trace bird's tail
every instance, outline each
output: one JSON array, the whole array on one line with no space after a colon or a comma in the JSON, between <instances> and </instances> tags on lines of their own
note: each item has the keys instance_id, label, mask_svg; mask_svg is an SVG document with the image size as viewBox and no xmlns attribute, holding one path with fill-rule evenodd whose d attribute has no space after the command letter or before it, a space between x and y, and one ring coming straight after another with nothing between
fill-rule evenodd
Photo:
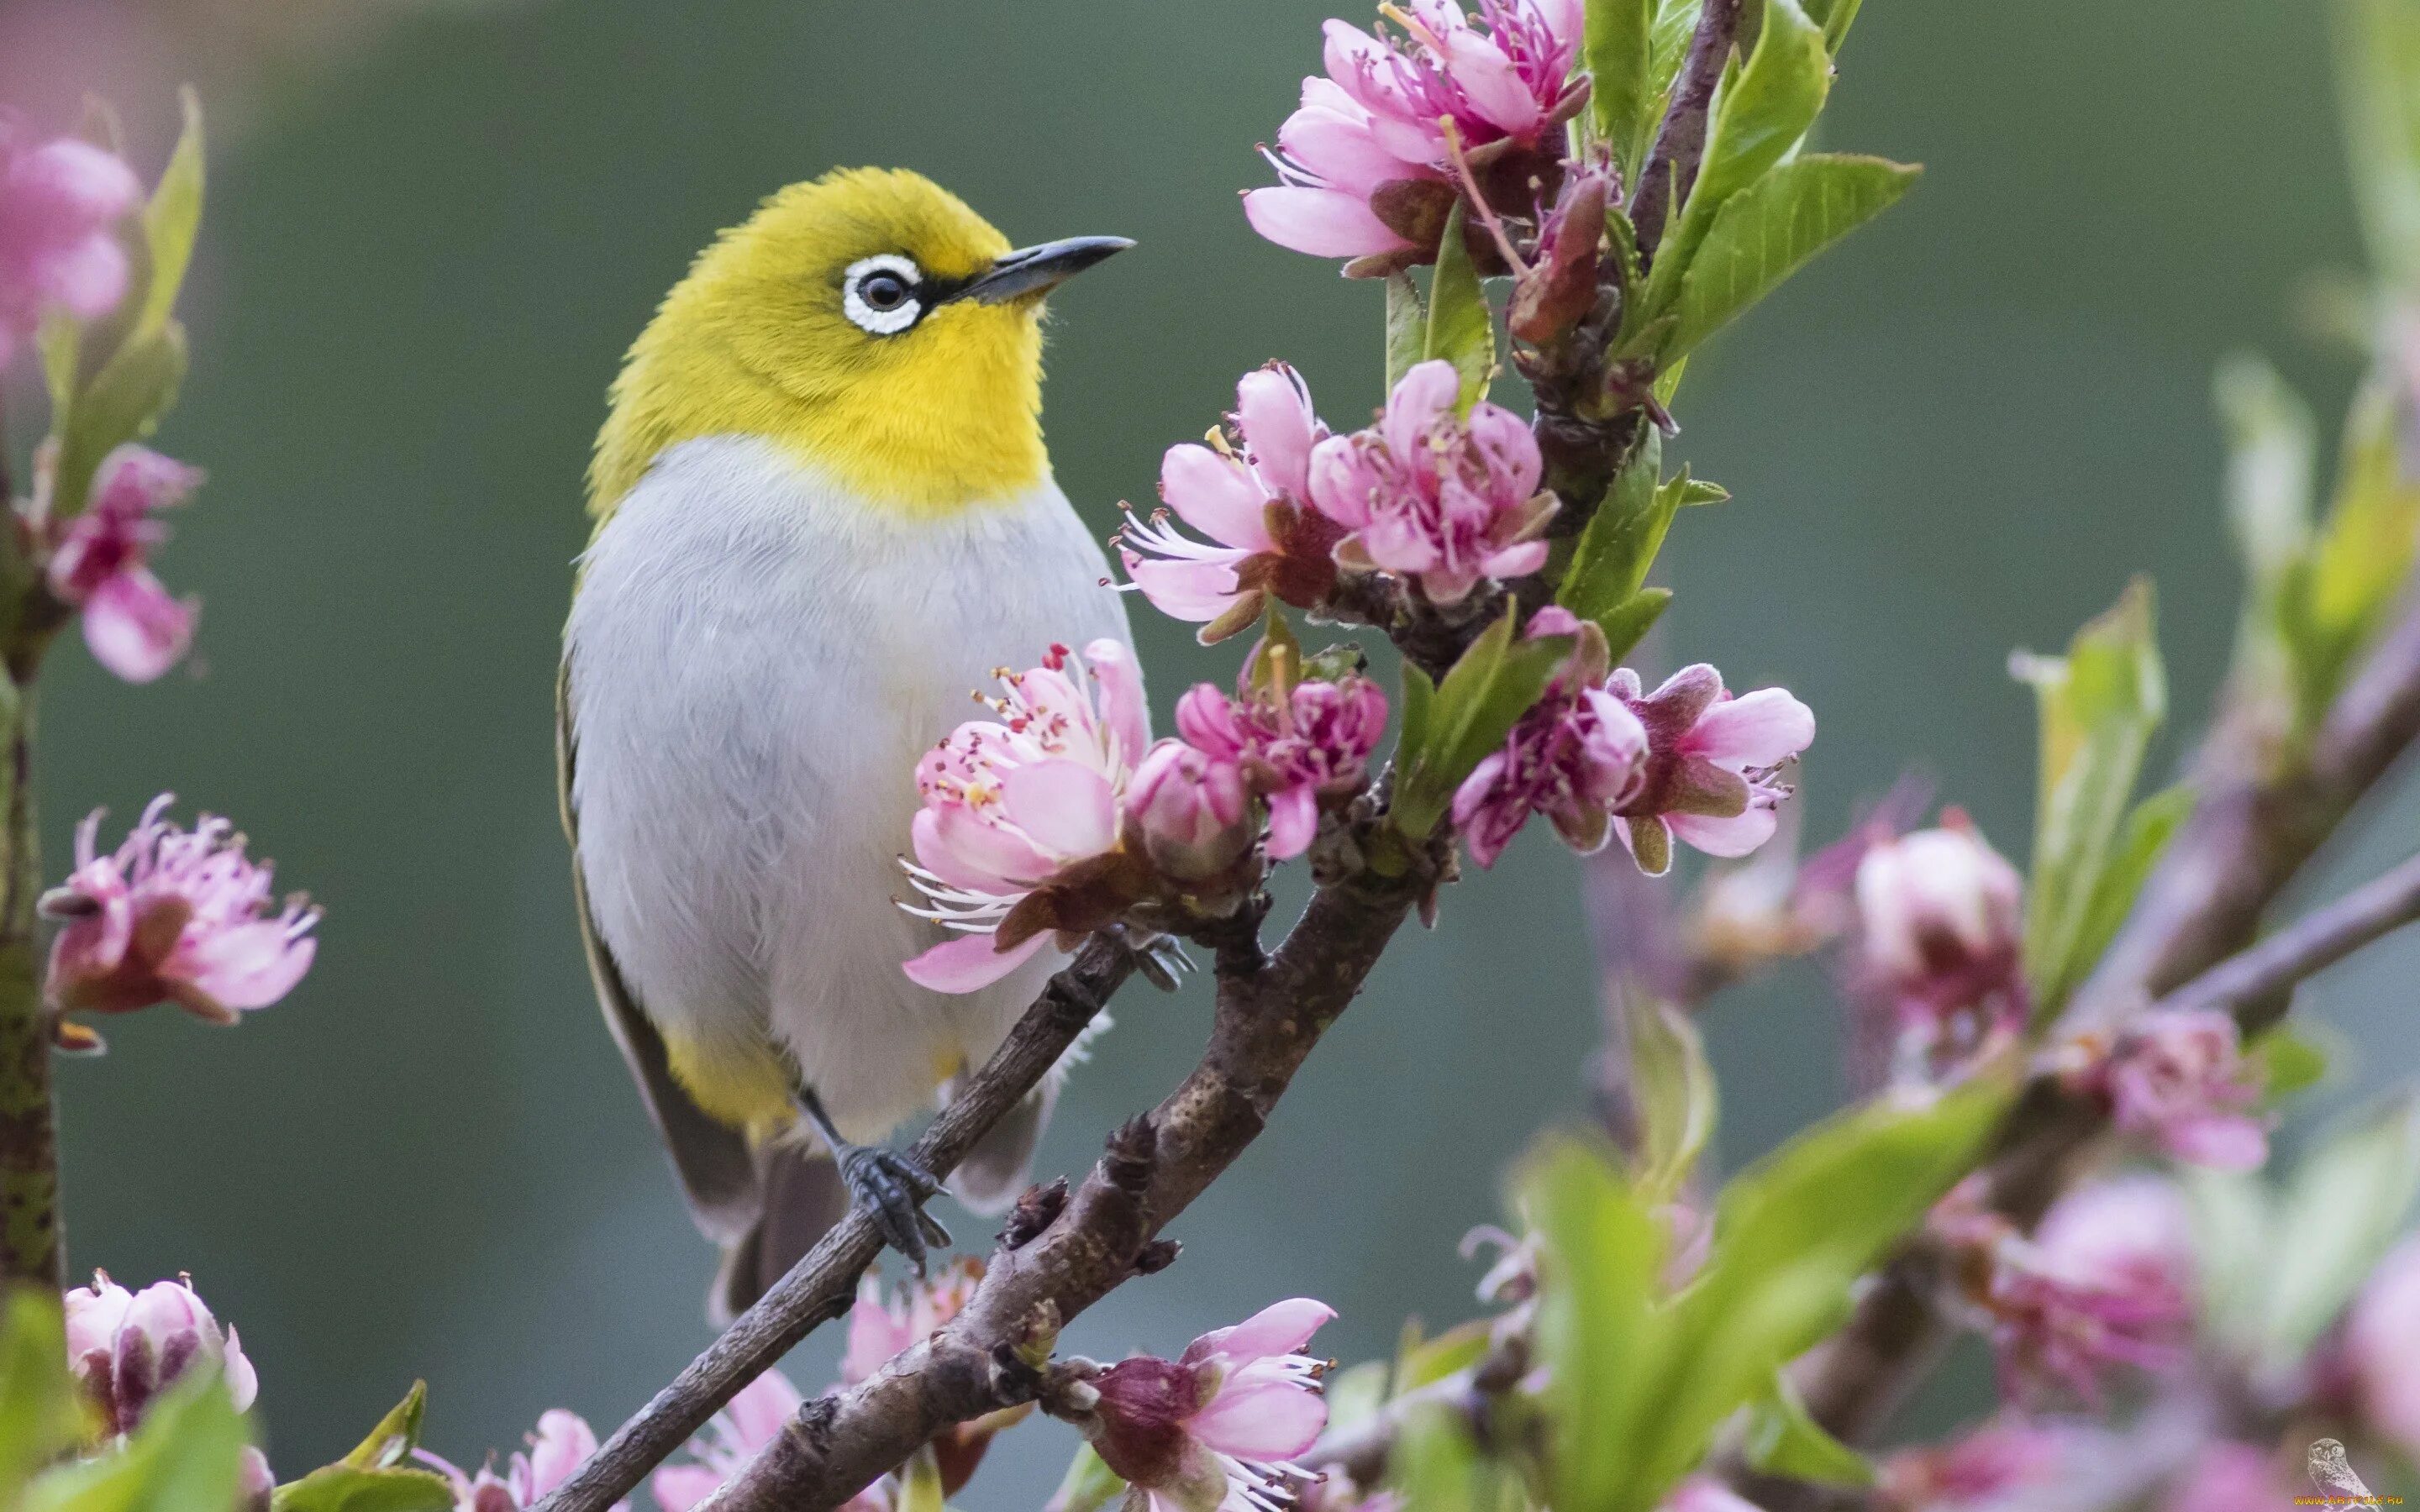
<instances>
[{"instance_id":1,"label":"bird's tail","mask_svg":"<svg viewBox=\"0 0 2420 1512\"><path fill-rule=\"evenodd\" d=\"M721 1328L762 1296L848 1211L851 1196L834 1163L819 1146L793 1138L781 1138L760 1145L755 1151L758 1206L754 1221L736 1242L727 1243L706 1304L709 1319Z\"/></svg>"}]
</instances>

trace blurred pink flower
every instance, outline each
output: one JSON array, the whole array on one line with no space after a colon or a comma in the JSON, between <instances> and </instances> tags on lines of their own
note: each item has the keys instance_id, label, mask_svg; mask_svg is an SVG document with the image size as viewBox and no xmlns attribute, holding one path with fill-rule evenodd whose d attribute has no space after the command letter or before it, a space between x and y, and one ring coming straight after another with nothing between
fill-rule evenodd
<instances>
[{"instance_id":1,"label":"blurred pink flower","mask_svg":"<svg viewBox=\"0 0 2420 1512\"><path fill-rule=\"evenodd\" d=\"M2269 1512L2292 1504L2286 1480L2279 1473L2273 1453L2243 1443L2220 1443L2203 1446L2195 1466L2172 1486L2163 1504L2166 1512Z\"/></svg>"},{"instance_id":2,"label":"blurred pink flower","mask_svg":"<svg viewBox=\"0 0 2420 1512\"><path fill-rule=\"evenodd\" d=\"M2013 867L1991 846L1962 810L1949 809L1939 827L1874 841L1856 862L1854 891L1861 929L1853 977L1863 995L1889 1003L1902 1046L1927 1056L1947 1048L1967 1055L1992 1036L2022 1027L2028 1009L2022 969L2023 881Z\"/></svg>"},{"instance_id":3,"label":"blurred pink flower","mask_svg":"<svg viewBox=\"0 0 2420 1512\"><path fill-rule=\"evenodd\" d=\"M167 529L150 517L185 501L201 480L201 471L136 444L115 448L97 469L86 509L59 528L47 572L50 588L63 602L82 608L83 635L95 660L124 680L139 684L155 680L183 656L190 646L198 609L193 599L175 599L147 566L148 554L167 538Z\"/></svg>"},{"instance_id":4,"label":"blurred pink flower","mask_svg":"<svg viewBox=\"0 0 2420 1512\"><path fill-rule=\"evenodd\" d=\"M1685 1479L1669 1493L1661 1504L1660 1512L1761 1512L1758 1507L1713 1475L1700 1473Z\"/></svg>"},{"instance_id":5,"label":"blurred pink flower","mask_svg":"<svg viewBox=\"0 0 2420 1512\"><path fill-rule=\"evenodd\" d=\"M1201 1335L1173 1362L1140 1355L1109 1366L1090 1381L1100 1396L1087 1433L1105 1463L1149 1500L1154 1512L1274 1512L1284 1504L1287 1480L1307 1474L1287 1462L1310 1447L1326 1423L1326 1406L1317 1385L1324 1365L1297 1351L1334 1313L1317 1301L1299 1298L1277 1304L1240 1324Z\"/></svg>"},{"instance_id":6,"label":"blurred pink flower","mask_svg":"<svg viewBox=\"0 0 2420 1512\"><path fill-rule=\"evenodd\" d=\"M1238 381L1236 409L1211 445L1186 443L1170 448L1163 459L1159 488L1165 507L1144 521L1130 516L1118 534L1120 554L1131 581L1157 609L1174 618L1203 624L1204 643L1239 632L1259 618L1267 595L1304 609L1322 603L1335 583L1332 549L1342 532L1309 504L1308 470L1312 449L1329 437L1297 373L1275 362ZM1210 540L1195 541L1168 521L1168 511Z\"/></svg>"},{"instance_id":7,"label":"blurred pink flower","mask_svg":"<svg viewBox=\"0 0 2420 1512\"><path fill-rule=\"evenodd\" d=\"M2408 1454L2420 1458L2420 1237L2406 1239L2374 1270L2350 1310L2343 1336L2343 1352L2366 1424L2378 1435L2397 1444Z\"/></svg>"},{"instance_id":8,"label":"blurred pink flower","mask_svg":"<svg viewBox=\"0 0 2420 1512\"><path fill-rule=\"evenodd\" d=\"M160 1282L132 1294L96 1270L91 1286L69 1290L63 1298L70 1369L116 1433L132 1433L150 1403L198 1361L218 1370L239 1412L248 1411L257 1394L257 1378L232 1327L223 1333L212 1313L192 1288L190 1276Z\"/></svg>"},{"instance_id":9,"label":"blurred pink flower","mask_svg":"<svg viewBox=\"0 0 2420 1512\"><path fill-rule=\"evenodd\" d=\"M1207 682L1194 686L1180 701L1174 717L1183 739L1218 761L1235 764L1251 792L1264 798L1269 808L1269 856L1280 860L1301 854L1315 837L1322 801L1341 801L1360 791L1367 779L1369 759L1385 731L1388 701L1374 682L1352 671L1334 681L1309 678L1283 688L1252 687L1250 668L1262 659L1253 657L1233 698Z\"/></svg>"},{"instance_id":10,"label":"blurred pink flower","mask_svg":"<svg viewBox=\"0 0 2420 1512\"><path fill-rule=\"evenodd\" d=\"M2009 1234L1997 1244L1986 1304L1993 1317L2005 1392L2014 1400L2057 1382L2097 1406L2103 1374L2114 1365L2162 1370L2181 1361L2189 1337L2195 1280L2190 1218L2181 1195L2171 1183L2155 1176L2129 1176L2086 1185L2058 1199L2029 1242Z\"/></svg>"},{"instance_id":11,"label":"blurred pink flower","mask_svg":"<svg viewBox=\"0 0 2420 1512\"><path fill-rule=\"evenodd\" d=\"M264 1454L256 1446L245 1444L240 1456L237 1501L238 1512L269 1512L272 1505L276 1483L274 1474Z\"/></svg>"},{"instance_id":12,"label":"blurred pink flower","mask_svg":"<svg viewBox=\"0 0 2420 1512\"><path fill-rule=\"evenodd\" d=\"M691 1462L663 1465L654 1473L648 1484L660 1512L687 1512L714 1492L725 1480L774 1442L805 1398L778 1368L769 1368L738 1392L685 1448ZM862 1496L850 1504L850 1512L870 1512Z\"/></svg>"},{"instance_id":13,"label":"blurred pink flower","mask_svg":"<svg viewBox=\"0 0 2420 1512\"><path fill-rule=\"evenodd\" d=\"M140 203L141 186L134 173L114 153L81 140L61 137L35 147L15 141L15 123L0 116L0 368L8 364L18 343L35 332L45 311L55 308L83 320L107 314L123 297L128 282L128 260L113 228Z\"/></svg>"},{"instance_id":14,"label":"blurred pink flower","mask_svg":"<svg viewBox=\"0 0 2420 1512\"><path fill-rule=\"evenodd\" d=\"M1181 881L1214 877L1234 864L1250 847L1253 833L1245 824L1250 802L1242 773L1233 762L1217 759L1181 739L1158 741L1138 768L1127 795L1129 809L1149 858L1162 873Z\"/></svg>"},{"instance_id":15,"label":"blurred pink flower","mask_svg":"<svg viewBox=\"0 0 2420 1512\"><path fill-rule=\"evenodd\" d=\"M320 914L293 894L278 908L271 899L271 865L246 857L244 838L225 820L204 814L191 834L162 816L173 795L156 797L116 854L99 856L94 846L101 810L96 810L77 828L76 867L64 885L43 895L41 912L64 924L53 945L45 990L54 1006L69 1011L123 1013L166 1000L213 1023L234 1023L240 1012L269 1007L287 994L308 970L317 948L310 933Z\"/></svg>"},{"instance_id":16,"label":"blurred pink flower","mask_svg":"<svg viewBox=\"0 0 2420 1512\"><path fill-rule=\"evenodd\" d=\"M1774 836L1776 806L1791 792L1774 778L1810 745L1816 732L1812 711L1783 688L1766 688L1734 697L1726 690L1719 671L1700 663L1674 673L1652 694L1644 694L1637 675L1628 668L1615 669L1606 686L1629 707L1648 734L1649 751L1641 780L1618 811L1617 828L1643 872L1658 876L1668 869L1675 838L1714 857L1735 857L1750 854Z\"/></svg>"},{"instance_id":17,"label":"blurred pink flower","mask_svg":"<svg viewBox=\"0 0 2420 1512\"><path fill-rule=\"evenodd\" d=\"M535 1431L526 1436L527 1450L513 1452L502 1475L495 1473L491 1460L473 1475L427 1450L414 1450L414 1457L441 1473L453 1484L457 1512L524 1512L560 1487L598 1447L597 1438L583 1417L562 1408L542 1412ZM611 1512L629 1512L628 1499L614 1504Z\"/></svg>"},{"instance_id":18,"label":"blurred pink flower","mask_svg":"<svg viewBox=\"0 0 2420 1512\"><path fill-rule=\"evenodd\" d=\"M957 1315L972 1295L985 1270L980 1257L963 1256L927 1279L908 1281L895 1297L888 1297L878 1278L870 1273L861 1279L858 1294L849 1313L846 1344L839 1367L842 1382L850 1386L861 1384L901 1352L932 1335Z\"/></svg>"},{"instance_id":19,"label":"blurred pink flower","mask_svg":"<svg viewBox=\"0 0 2420 1512\"><path fill-rule=\"evenodd\" d=\"M1532 616L1526 636L1576 635L1580 643L1537 703L1515 724L1503 748L1482 759L1459 786L1451 813L1480 867L1490 869L1532 812L1545 814L1570 847L1590 855L1607 843L1613 812L1634 797L1642 780L1650 746L1647 731L1624 702L1602 686L1607 671L1604 638L1566 610L1550 606Z\"/></svg>"},{"instance_id":20,"label":"blurred pink flower","mask_svg":"<svg viewBox=\"0 0 2420 1512\"><path fill-rule=\"evenodd\" d=\"M907 908L966 936L931 948L905 964L908 978L944 994L971 992L1001 979L1041 949L1046 932L1002 942L997 933L1016 903L1072 867L1110 852L1118 843L1123 795L1133 769L1151 743L1140 677L1127 647L1107 638L1088 644L1081 658L1055 644L1041 667L1001 676L1005 694L991 703L999 718L966 722L919 763L916 777L923 803L910 829L916 862L906 868L927 904Z\"/></svg>"},{"instance_id":21,"label":"blurred pink flower","mask_svg":"<svg viewBox=\"0 0 2420 1512\"><path fill-rule=\"evenodd\" d=\"M2103 1056L2093 1056L2102 1041L2086 1038L2065 1048L2070 1080L2106 1098L2118 1129L2144 1136L2177 1160L2225 1170L2250 1170L2267 1159L2267 1119L2251 1111L2262 1096L2264 1078L2259 1063L2242 1055L2239 1029L2230 1015L2214 1010L2159 1010L2145 1014L2128 1026Z\"/></svg>"},{"instance_id":22,"label":"blurred pink flower","mask_svg":"<svg viewBox=\"0 0 2420 1512\"><path fill-rule=\"evenodd\" d=\"M2011 1492L2056 1473L2067 1452L2069 1434L2012 1418L2005 1418L1987 1425L1944 1445L1903 1450L1892 1455L1881 1464L1877 1501L1894 1512L1956 1508L1998 1501Z\"/></svg>"},{"instance_id":23,"label":"blurred pink flower","mask_svg":"<svg viewBox=\"0 0 2420 1512\"><path fill-rule=\"evenodd\" d=\"M1482 172L1513 154L1533 149L1544 158L1534 173L1550 174L1560 156L1560 128L1586 101L1587 81L1572 78L1583 29L1580 0L1479 0L1476 19L1451 0L1408 0L1402 9L1387 9L1404 35L1373 35L1338 19L1326 23L1325 76L1305 79L1300 107L1282 124L1271 160L1281 183L1245 193L1244 209L1254 229L1273 243L1315 255L1355 257L1397 254L1408 261L1430 257L1455 195L1453 156ZM1525 183L1531 171L1508 176Z\"/></svg>"},{"instance_id":24,"label":"blurred pink flower","mask_svg":"<svg viewBox=\"0 0 2420 1512\"><path fill-rule=\"evenodd\" d=\"M1451 363L1436 360L1414 365L1396 385L1377 424L1349 436L1327 438L1312 450L1309 476L1312 501L1348 533L1334 547L1336 562L1349 571L1387 571L1415 580L1430 600L1443 605L1462 601L1483 578L1516 579L1540 570L1549 550L1542 533L1556 509L1556 498L1539 487L1544 464L1528 424L1510 411L1481 400L1464 420L1456 412L1461 378Z\"/></svg>"}]
</instances>

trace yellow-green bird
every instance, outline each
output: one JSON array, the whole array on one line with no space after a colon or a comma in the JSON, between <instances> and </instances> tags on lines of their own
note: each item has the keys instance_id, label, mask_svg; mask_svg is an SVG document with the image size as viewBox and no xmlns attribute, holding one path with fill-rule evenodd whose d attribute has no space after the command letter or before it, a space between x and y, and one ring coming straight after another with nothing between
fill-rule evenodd
<instances>
[{"instance_id":1,"label":"yellow-green bird","mask_svg":"<svg viewBox=\"0 0 2420 1512\"><path fill-rule=\"evenodd\" d=\"M1103 552L1053 480L1040 425L1042 300L1058 284L1131 243L1118 238L1078 238L1018 250L957 198L912 172L852 169L783 190L702 253L627 355L588 475L595 535L580 563L557 699L562 795L590 964L602 1005L704 1230L725 1248L713 1310L746 1306L857 1200L917 1265L945 1235L919 1208L935 1183L878 1140L989 1057L1057 964L1049 951L991 989L948 996L911 984L900 965L941 935L896 908L920 756L975 711L969 695L1003 667L1034 665L1051 642L1129 636ZM1002 1123L952 1180L956 1196L994 1211L1020 1189L1056 1081Z\"/></svg>"}]
</instances>

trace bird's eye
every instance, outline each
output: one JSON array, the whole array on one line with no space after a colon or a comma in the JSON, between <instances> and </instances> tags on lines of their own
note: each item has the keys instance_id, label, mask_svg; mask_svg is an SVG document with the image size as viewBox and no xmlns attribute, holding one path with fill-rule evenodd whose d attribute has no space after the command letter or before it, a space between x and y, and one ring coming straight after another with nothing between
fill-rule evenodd
<instances>
[{"instance_id":1,"label":"bird's eye","mask_svg":"<svg viewBox=\"0 0 2420 1512\"><path fill-rule=\"evenodd\" d=\"M879 255L855 262L845 271L842 286L844 311L852 322L871 333L885 335L899 333L913 325L924 311L919 293L923 276L914 260L900 255Z\"/></svg>"}]
</instances>

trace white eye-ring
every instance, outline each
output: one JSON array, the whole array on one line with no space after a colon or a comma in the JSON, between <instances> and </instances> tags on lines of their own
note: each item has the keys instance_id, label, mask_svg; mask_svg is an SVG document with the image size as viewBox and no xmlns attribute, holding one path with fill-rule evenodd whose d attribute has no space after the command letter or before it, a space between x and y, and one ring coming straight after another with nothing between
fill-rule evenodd
<instances>
[{"instance_id":1,"label":"white eye-ring","mask_svg":"<svg viewBox=\"0 0 2420 1512\"><path fill-rule=\"evenodd\" d=\"M924 310L918 292L923 279L923 271L911 258L898 255L884 254L860 259L845 270L842 288L844 311L852 322L871 333L886 335L904 332L915 323Z\"/></svg>"}]
</instances>

